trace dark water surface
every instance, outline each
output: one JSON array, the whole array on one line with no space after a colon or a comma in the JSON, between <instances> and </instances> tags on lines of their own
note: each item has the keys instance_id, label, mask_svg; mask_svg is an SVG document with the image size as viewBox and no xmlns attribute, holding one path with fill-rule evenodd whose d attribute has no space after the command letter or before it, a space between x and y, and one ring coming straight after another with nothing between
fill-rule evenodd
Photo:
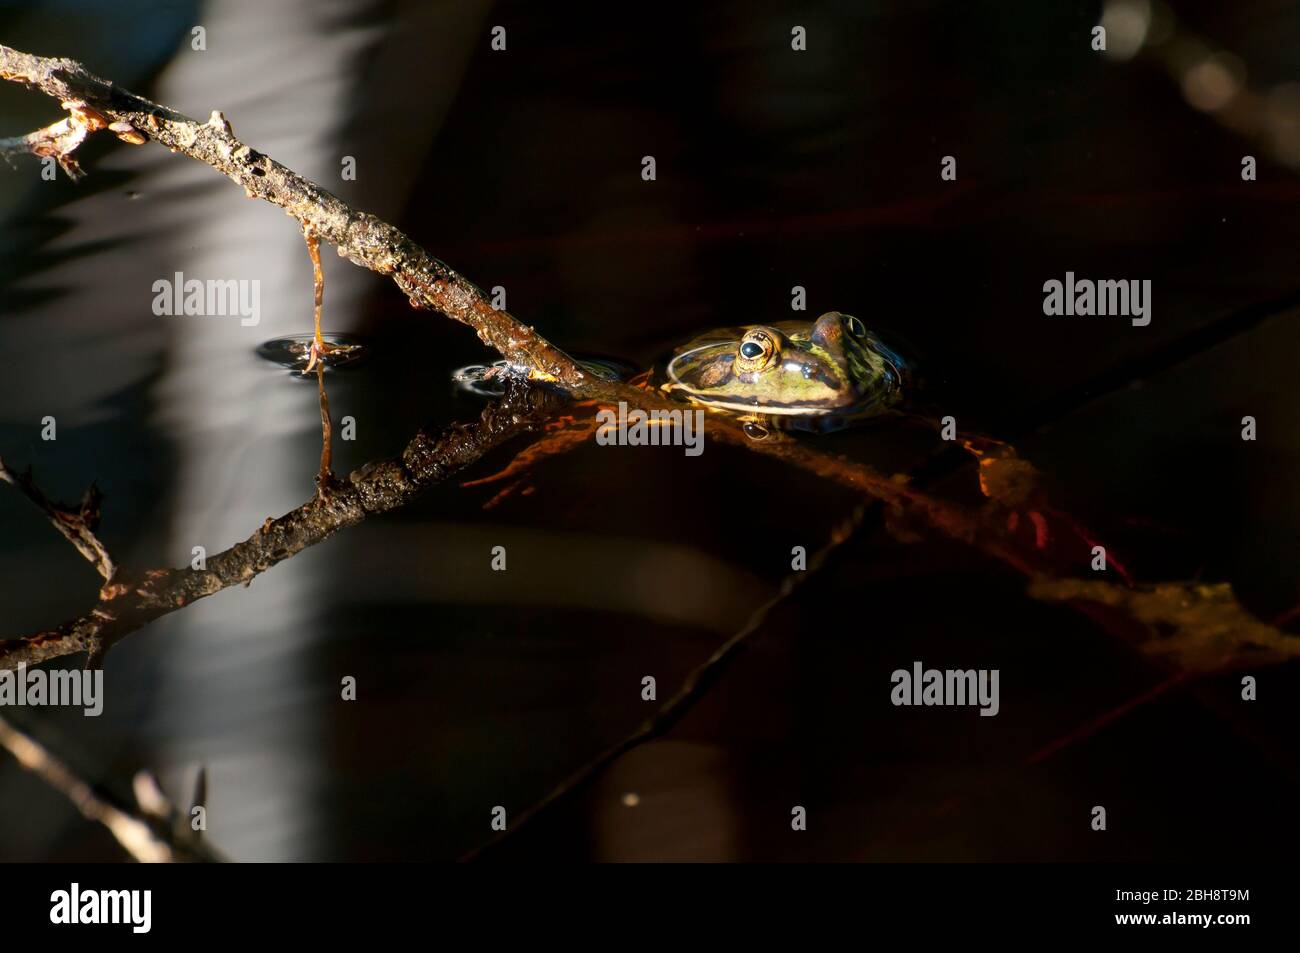
<instances>
[{"instance_id":1,"label":"dark water surface","mask_svg":"<svg viewBox=\"0 0 1300 953\"><path fill-rule=\"evenodd\" d=\"M807 288L809 316L840 309L916 345L935 405L970 429L1010 440L1044 472L1054 503L1094 526L1140 578L1226 580L1263 620L1300 602L1300 445L1296 430L1300 221L1297 170L1197 109L1153 58L1118 63L1088 49L1097 3L692 4L641 11L634 29L612 15L523 3L122 4L114 26L90 4L0 5L0 41L24 50L77 57L98 73L197 117L220 107L245 141L399 227L483 288L505 287L510 310L572 353L612 355L641 368L708 327L789 319L791 286ZM125 795L132 772L147 765L177 794L207 765L210 839L235 859L451 859L484 843L492 806L521 811L647 716L640 679L655 675L663 699L780 584L795 544L815 550L858 501L851 492L740 448L712 442L698 459L669 448L601 448L590 442L533 470L530 491L484 509L499 487L447 485L133 634L109 655L104 717L38 713L77 766ZM1296 663L1259 670L1260 701L1242 706L1236 673L1195 679L1036 764L1031 755L1164 680L1170 671L1070 609L1027 600L1022 579L952 540L900 544L874 514L824 570L778 607L725 676L678 728L629 754L490 856L503 858L988 860L1292 856L1297 845ZM198 164L160 149L93 142L83 150L84 183L42 182L31 159L0 176L0 455L65 500L96 480L105 494L103 539L130 566L185 565L198 544L215 554L311 496L319 446L317 388L256 356L263 341L311 330L311 269L295 224ZM368 359L327 377L332 414L356 419L356 441L334 443L336 472L397 453L418 428L477 418L483 402L450 386L453 369L495 359L464 326L410 308L395 285L326 254L325 326L365 341ZM95 575L16 493L0 493L0 636L19 636L77 616L94 603ZM113 841L7 759L0 768L0 859L118 858ZM1260 90L1298 83L1295 4L1178 2L1181 26L1235 52ZM1002 713L891 707L889 673L918 659L938 667L1001 669ZM1065 275L1151 280L1154 320L1044 317L1042 284ZM260 280L261 320L154 316L152 283L175 275ZM930 432L886 422L802 440L890 471L910 468L935 448ZM53 120L54 103L0 88L4 136ZM976 476L968 465L930 487L969 500ZM467 479L505 467L516 443L479 462ZM801 836L789 830L790 804L807 805L814 820ZM1104 838L1086 827L1095 803L1114 818ZM807 25L809 51L789 51L790 25ZM489 29L506 25L508 52L489 51ZM1240 180L1245 153L1259 155L1259 181ZM942 156L957 156L958 181L939 181ZM1244 414L1260 421L1257 443L1239 439ZM339 701L340 678L358 679L358 701ZM207 51L189 49L192 24L207 27ZM491 547L506 546L509 570L490 570ZM341 157L356 158L357 180L340 180ZM58 440L40 440L44 416L57 418ZM644 155L656 157L657 181L640 179Z\"/></svg>"}]
</instances>

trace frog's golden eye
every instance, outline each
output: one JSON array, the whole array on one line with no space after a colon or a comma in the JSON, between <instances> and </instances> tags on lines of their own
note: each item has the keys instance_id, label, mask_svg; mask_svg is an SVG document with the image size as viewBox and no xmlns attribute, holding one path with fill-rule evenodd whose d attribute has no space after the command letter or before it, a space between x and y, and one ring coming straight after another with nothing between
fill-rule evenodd
<instances>
[{"instance_id":1,"label":"frog's golden eye","mask_svg":"<svg viewBox=\"0 0 1300 953\"><path fill-rule=\"evenodd\" d=\"M773 333L764 328L754 328L747 332L742 339L738 349L737 368L741 373L760 371L769 364L777 353L779 345Z\"/></svg>"},{"instance_id":2,"label":"frog's golden eye","mask_svg":"<svg viewBox=\"0 0 1300 953\"><path fill-rule=\"evenodd\" d=\"M867 332L865 327L861 321L854 316L846 316L846 325L850 333L855 337L861 338L866 336Z\"/></svg>"}]
</instances>

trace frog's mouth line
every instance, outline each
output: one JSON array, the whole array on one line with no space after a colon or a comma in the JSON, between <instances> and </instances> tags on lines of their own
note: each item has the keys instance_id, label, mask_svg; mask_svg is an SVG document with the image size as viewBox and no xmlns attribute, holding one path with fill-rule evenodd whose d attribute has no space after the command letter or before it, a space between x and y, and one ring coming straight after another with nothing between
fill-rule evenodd
<instances>
[{"instance_id":1,"label":"frog's mouth line","mask_svg":"<svg viewBox=\"0 0 1300 953\"><path fill-rule=\"evenodd\" d=\"M810 417L827 415L834 411L826 408L767 406L760 404L739 404L727 402L709 400L705 398L692 396L688 398L693 401L709 407L768 416L787 416Z\"/></svg>"},{"instance_id":2,"label":"frog's mouth line","mask_svg":"<svg viewBox=\"0 0 1300 953\"><path fill-rule=\"evenodd\" d=\"M754 402L739 403L732 401L712 399L695 391L690 393L691 388L676 372L677 365L702 351L715 349L719 346L718 341L696 347L677 355L668 363L666 371L671 383L688 389L688 399L695 403L708 407L745 413L771 416L816 417L835 413L835 408L799 406L767 405Z\"/></svg>"}]
</instances>

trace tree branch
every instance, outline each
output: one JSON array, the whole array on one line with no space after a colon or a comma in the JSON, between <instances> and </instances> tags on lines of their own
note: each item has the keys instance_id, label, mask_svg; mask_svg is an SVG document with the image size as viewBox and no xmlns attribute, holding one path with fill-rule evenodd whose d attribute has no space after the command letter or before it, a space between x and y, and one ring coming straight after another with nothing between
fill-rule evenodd
<instances>
[{"instance_id":1,"label":"tree branch","mask_svg":"<svg viewBox=\"0 0 1300 953\"><path fill-rule=\"evenodd\" d=\"M0 156L7 159L20 154L30 154L40 157L54 157L72 181L80 180L85 174L71 154L79 147L91 130L87 125L77 122L75 117L69 117L24 136L5 138L0 138Z\"/></svg>"},{"instance_id":2,"label":"tree branch","mask_svg":"<svg viewBox=\"0 0 1300 953\"><path fill-rule=\"evenodd\" d=\"M80 777L45 745L0 716L0 747L7 749L22 767L32 772L62 794L89 820L103 825L132 857L141 862L219 861L221 857L197 838L177 835L175 824L163 825L160 820L174 821L172 805L158 791L153 811L131 809L120 804L111 796Z\"/></svg>"},{"instance_id":3,"label":"tree branch","mask_svg":"<svg viewBox=\"0 0 1300 953\"><path fill-rule=\"evenodd\" d=\"M77 509L50 501L34 483L30 470L22 474L14 473L0 458L0 479L15 486L31 501L46 514L48 520L96 569L107 583L111 583L117 568L106 548L94 533L100 518L102 494L94 483L87 491Z\"/></svg>"},{"instance_id":4,"label":"tree branch","mask_svg":"<svg viewBox=\"0 0 1300 953\"><path fill-rule=\"evenodd\" d=\"M413 307L434 309L473 328L481 339L531 376L575 388L593 379L590 372L505 311L496 310L477 287L428 253L396 228L370 214L354 210L330 192L237 139L230 124L218 110L204 124L111 84L72 60L35 56L0 45L0 79L21 83L53 96L73 112L72 117L21 140L40 139L39 148L51 150L65 163L90 131L107 127L131 143L152 140L206 164L244 188L247 196L272 202L356 264L392 278L408 296ZM72 124L65 132L51 132L66 123ZM36 151L37 144L29 143L22 151Z\"/></svg>"},{"instance_id":5,"label":"tree branch","mask_svg":"<svg viewBox=\"0 0 1300 953\"><path fill-rule=\"evenodd\" d=\"M544 390L514 382L502 400L485 408L478 423L453 426L437 437L417 433L398 458L369 463L353 471L345 480L325 479L313 499L277 519L269 519L247 539L207 559L205 569L151 569L138 574L119 573L113 584L104 586L92 611L55 629L22 638L0 641L0 671L82 652L106 651L123 637L159 617L236 584L246 584L271 567L368 516L401 507L425 489L448 478L510 438L536 426L547 417L558 398Z\"/></svg>"}]
</instances>

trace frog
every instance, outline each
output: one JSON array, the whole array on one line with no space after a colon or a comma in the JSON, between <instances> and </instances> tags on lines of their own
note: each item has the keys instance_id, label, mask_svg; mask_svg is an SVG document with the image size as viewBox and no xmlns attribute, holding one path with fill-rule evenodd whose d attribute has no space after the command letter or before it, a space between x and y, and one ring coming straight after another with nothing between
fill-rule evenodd
<instances>
[{"instance_id":1,"label":"frog","mask_svg":"<svg viewBox=\"0 0 1300 953\"><path fill-rule=\"evenodd\" d=\"M735 416L754 427L816 431L839 430L902 406L913 382L910 362L854 316L833 310L811 321L790 321L715 329L680 345L652 375L650 383L671 397Z\"/></svg>"}]
</instances>

